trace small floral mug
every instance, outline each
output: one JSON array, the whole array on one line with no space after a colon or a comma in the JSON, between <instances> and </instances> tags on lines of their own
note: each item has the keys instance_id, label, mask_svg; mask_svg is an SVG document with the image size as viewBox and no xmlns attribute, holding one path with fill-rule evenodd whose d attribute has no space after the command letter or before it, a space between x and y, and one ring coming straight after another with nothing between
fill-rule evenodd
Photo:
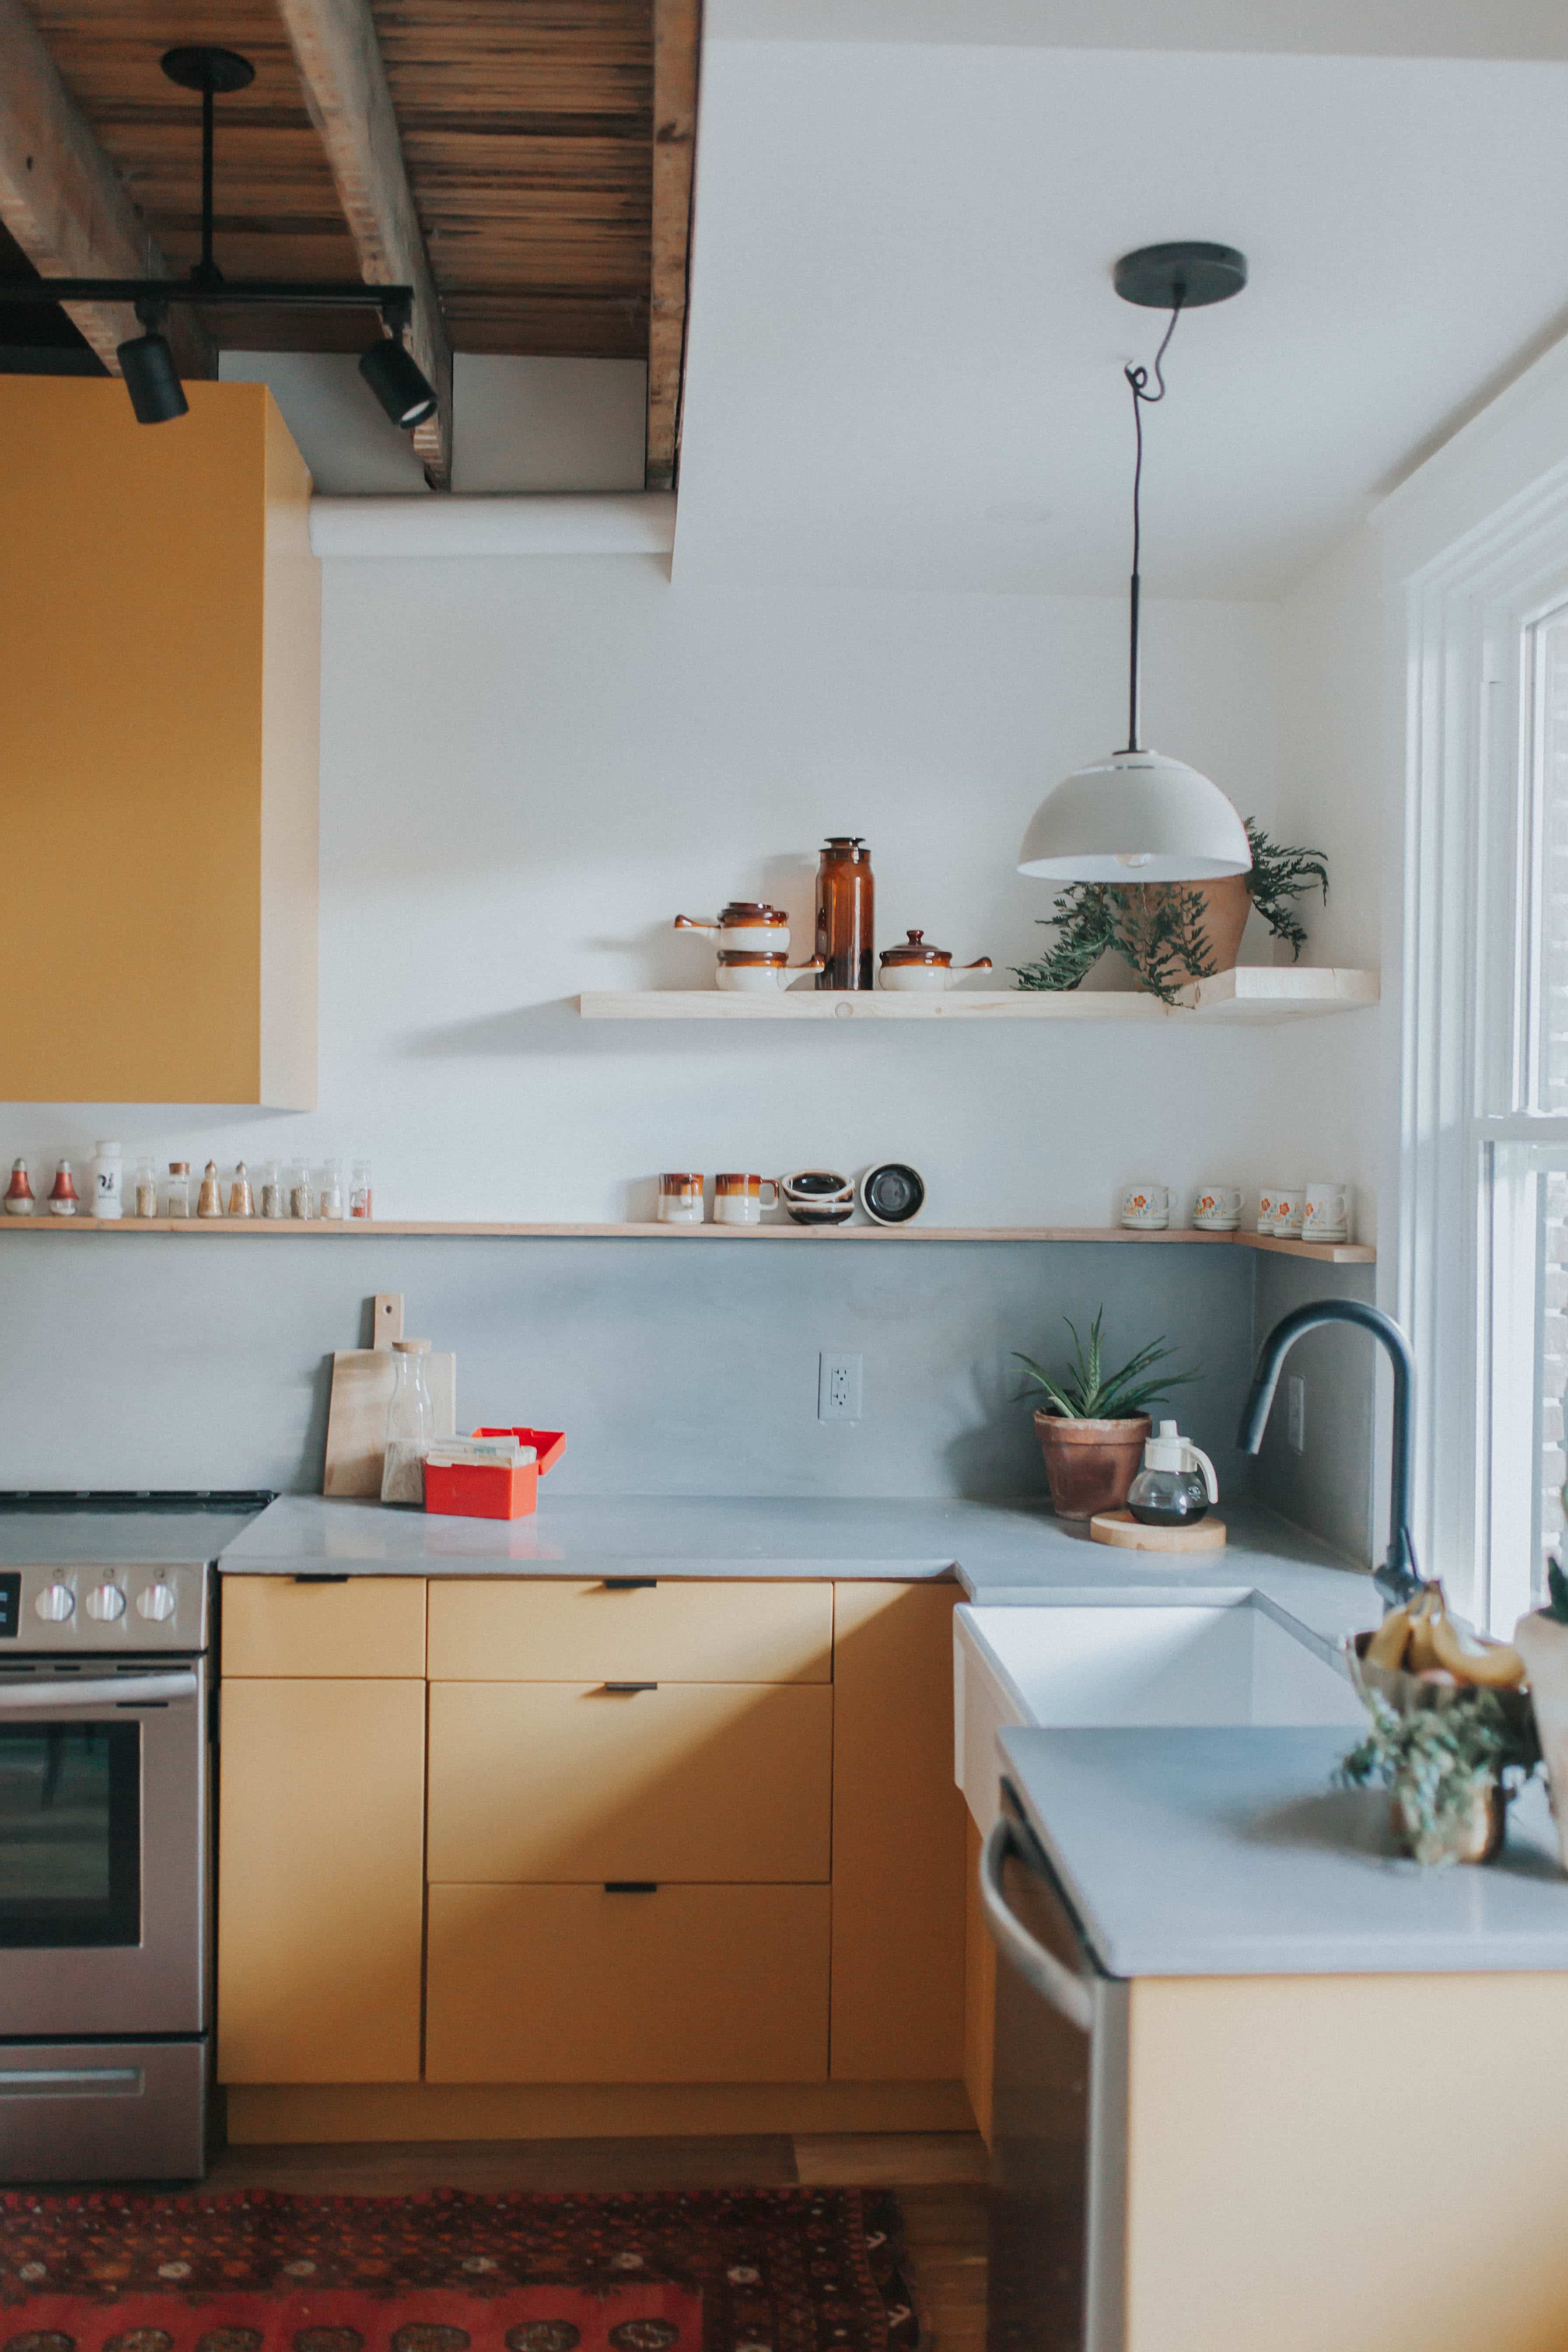
<instances>
[{"instance_id":1,"label":"small floral mug","mask_svg":"<svg viewBox=\"0 0 1568 2352\"><path fill-rule=\"evenodd\" d=\"M1201 1185L1194 1198L1193 1223L1195 1227L1215 1230L1233 1231L1239 1227L1242 1196L1239 1187L1219 1184Z\"/></svg>"},{"instance_id":2,"label":"small floral mug","mask_svg":"<svg viewBox=\"0 0 1568 2352\"><path fill-rule=\"evenodd\" d=\"M1302 1234L1303 1206L1302 1187L1298 1183L1282 1183L1273 1188L1272 1233L1280 1237L1299 1238Z\"/></svg>"},{"instance_id":3,"label":"small floral mug","mask_svg":"<svg viewBox=\"0 0 1568 2352\"><path fill-rule=\"evenodd\" d=\"M1162 1229L1169 1224L1169 1189L1162 1184L1145 1183L1128 1186L1121 1196L1121 1221L1123 1226L1145 1229Z\"/></svg>"},{"instance_id":4,"label":"small floral mug","mask_svg":"<svg viewBox=\"0 0 1568 2352\"><path fill-rule=\"evenodd\" d=\"M1348 1238L1349 1222L1349 1188L1345 1183L1328 1180L1314 1180L1307 1184L1303 1197L1302 1225L1303 1239L1339 1243Z\"/></svg>"}]
</instances>

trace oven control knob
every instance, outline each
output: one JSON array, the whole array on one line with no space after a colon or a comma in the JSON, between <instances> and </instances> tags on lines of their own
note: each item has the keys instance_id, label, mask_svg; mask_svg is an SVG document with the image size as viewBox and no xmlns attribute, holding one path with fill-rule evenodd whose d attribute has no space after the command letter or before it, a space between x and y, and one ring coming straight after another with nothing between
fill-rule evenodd
<instances>
[{"instance_id":1,"label":"oven control knob","mask_svg":"<svg viewBox=\"0 0 1568 2352\"><path fill-rule=\"evenodd\" d=\"M176 1605L175 1591L166 1580L160 1580L144 1588L138 1595L135 1605L138 1612L143 1619L155 1622L164 1622L174 1615Z\"/></svg>"},{"instance_id":2,"label":"oven control knob","mask_svg":"<svg viewBox=\"0 0 1568 2352\"><path fill-rule=\"evenodd\" d=\"M57 1580L38 1593L35 1604L36 1613L46 1622L62 1622L69 1619L74 1612L75 1597L69 1586Z\"/></svg>"},{"instance_id":3,"label":"oven control knob","mask_svg":"<svg viewBox=\"0 0 1568 2352\"><path fill-rule=\"evenodd\" d=\"M99 1622L115 1622L123 1615L126 1605L126 1597L123 1590L111 1581L106 1581L89 1591L86 1603L89 1615Z\"/></svg>"}]
</instances>

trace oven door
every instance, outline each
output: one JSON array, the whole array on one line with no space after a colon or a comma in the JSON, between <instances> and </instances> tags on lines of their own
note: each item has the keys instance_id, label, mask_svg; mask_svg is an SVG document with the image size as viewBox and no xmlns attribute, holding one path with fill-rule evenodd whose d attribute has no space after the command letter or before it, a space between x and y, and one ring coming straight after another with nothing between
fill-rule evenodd
<instances>
[{"instance_id":1,"label":"oven door","mask_svg":"<svg viewBox=\"0 0 1568 2352\"><path fill-rule=\"evenodd\" d=\"M0 1672L0 2037L200 2033L206 2027L207 1777L205 1663L161 1660L89 1674L46 1662Z\"/></svg>"}]
</instances>

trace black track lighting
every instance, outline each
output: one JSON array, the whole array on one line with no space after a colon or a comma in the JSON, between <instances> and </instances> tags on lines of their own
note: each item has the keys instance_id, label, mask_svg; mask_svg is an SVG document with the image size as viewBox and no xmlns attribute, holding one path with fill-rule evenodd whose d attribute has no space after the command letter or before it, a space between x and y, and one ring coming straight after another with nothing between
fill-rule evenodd
<instances>
[{"instance_id":1,"label":"black track lighting","mask_svg":"<svg viewBox=\"0 0 1568 2352\"><path fill-rule=\"evenodd\" d=\"M437 394L402 341L401 331L395 328L389 336L367 348L359 360L359 371L391 422L401 429L411 430L433 413L437 405Z\"/></svg>"},{"instance_id":2,"label":"black track lighting","mask_svg":"<svg viewBox=\"0 0 1568 2352\"><path fill-rule=\"evenodd\" d=\"M117 353L121 373L137 420L143 425L169 421L187 414L188 406L170 345L161 331L167 310L163 303L139 299L135 310L146 332L118 346Z\"/></svg>"},{"instance_id":3,"label":"black track lighting","mask_svg":"<svg viewBox=\"0 0 1568 2352\"><path fill-rule=\"evenodd\" d=\"M255 78L249 61L232 51L205 45L171 48L161 60L167 79L201 94L203 106L202 251L187 279L57 278L0 279L0 305L37 304L43 291L59 302L132 303L146 332L119 346L117 354L136 417L142 423L167 422L189 411L171 349L161 331L168 305L217 302L226 308L370 309L379 311L387 337L363 354L360 371L390 420L410 431L437 410L437 395L403 341L412 316L412 287L333 281L226 280L214 257L213 165L215 97L247 88Z\"/></svg>"}]
</instances>

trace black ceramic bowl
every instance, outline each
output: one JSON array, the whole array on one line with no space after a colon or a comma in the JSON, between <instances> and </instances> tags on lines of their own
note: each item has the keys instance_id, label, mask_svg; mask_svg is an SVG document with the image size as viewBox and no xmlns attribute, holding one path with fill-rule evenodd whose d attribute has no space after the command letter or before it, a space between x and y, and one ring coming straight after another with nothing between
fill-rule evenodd
<instances>
[{"instance_id":1,"label":"black ceramic bowl","mask_svg":"<svg viewBox=\"0 0 1568 2352\"><path fill-rule=\"evenodd\" d=\"M861 1204L868 1217L880 1225L897 1225L910 1221L921 1211L926 1196L923 1180L916 1170L902 1163L882 1163L864 1172L859 1181L858 1190Z\"/></svg>"}]
</instances>

